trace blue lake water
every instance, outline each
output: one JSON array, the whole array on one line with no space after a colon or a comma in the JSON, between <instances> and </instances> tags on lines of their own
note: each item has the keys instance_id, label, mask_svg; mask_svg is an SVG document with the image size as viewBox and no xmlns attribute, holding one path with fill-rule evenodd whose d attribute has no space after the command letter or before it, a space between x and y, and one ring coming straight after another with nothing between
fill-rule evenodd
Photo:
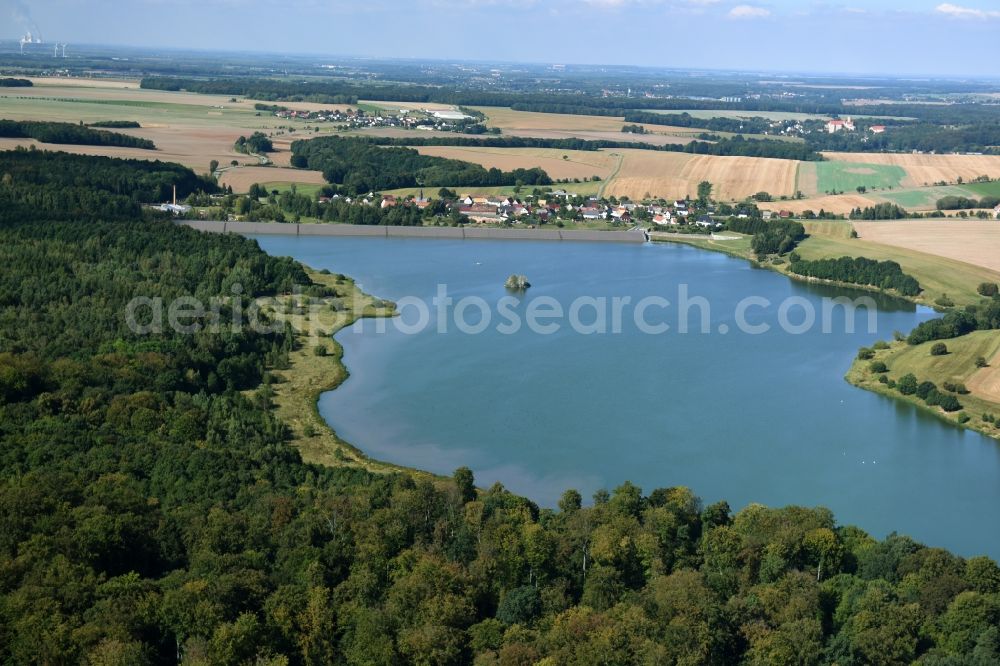
<instances>
[{"instance_id":1,"label":"blue lake water","mask_svg":"<svg viewBox=\"0 0 1000 666\"><path fill-rule=\"evenodd\" d=\"M843 309L835 309L827 334L818 322L810 331L795 335L779 329L778 304L797 298L788 319L801 323L803 302L812 306L821 321L824 297L864 294L799 283L724 255L678 245L286 237L262 236L256 238L270 254L291 256L309 265L351 275L369 293L396 301L412 296L429 303L443 283L454 300L478 296L491 306L492 321L482 334L464 334L449 316L447 332L439 333L434 324L418 334L402 333L393 322L380 333L374 321L338 333L352 377L340 388L321 397L320 411L339 434L374 458L445 474L464 464L473 469L480 487L496 482L549 506L570 486L588 495L630 479L648 492L658 487L689 486L707 502L725 499L737 510L750 502L829 506L842 524L855 524L882 538L893 530L967 556L985 554L1000 558L1000 520L986 508L1000 505L1000 444L949 425L914 408L852 387L842 379L859 347L910 329L934 313L903 302L880 298L876 334L869 333L863 310L855 334L845 332ZM508 294L502 284L510 273L525 273L535 286L507 309L524 322L530 301L550 297L567 311L576 298L667 298L674 308L650 307L645 321L671 324L670 332L654 335L640 331L629 308L623 310L621 333L581 335L563 318L556 333L540 334L525 327L513 334L500 333L497 303ZM678 333L677 295L681 284L711 305L709 332ZM747 323L772 326L764 335L738 332L736 307L746 297L766 298L773 306L749 308ZM596 322L593 308L583 307L579 318L584 324ZM417 308L407 307L400 322L415 325ZM465 322L475 325L481 316L475 307L467 309ZM700 329L700 309L693 308L692 329Z\"/></svg>"}]
</instances>

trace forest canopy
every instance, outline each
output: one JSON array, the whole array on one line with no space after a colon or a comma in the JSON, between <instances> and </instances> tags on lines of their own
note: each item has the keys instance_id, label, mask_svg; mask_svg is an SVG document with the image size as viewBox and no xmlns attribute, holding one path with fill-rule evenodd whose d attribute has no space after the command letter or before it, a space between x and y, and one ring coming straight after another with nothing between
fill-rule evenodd
<instances>
[{"instance_id":1,"label":"forest canopy","mask_svg":"<svg viewBox=\"0 0 1000 666\"><path fill-rule=\"evenodd\" d=\"M33 219L58 220L81 222L92 220L116 220L141 218L141 205L169 201L176 185L179 198L195 192L215 193L218 189L214 181L196 175L188 168L172 163L122 159L19 148L13 151L0 152L0 222L14 222Z\"/></svg>"},{"instance_id":2,"label":"forest canopy","mask_svg":"<svg viewBox=\"0 0 1000 666\"><path fill-rule=\"evenodd\" d=\"M321 171L328 182L338 185L347 194L357 194L411 187L534 185L547 185L553 182L541 168L521 169L506 172L496 168L487 169L477 164L439 157L422 155L417 150L401 147L381 147L372 142L353 138L325 137L306 141L297 141L292 144L292 165Z\"/></svg>"},{"instance_id":3,"label":"forest canopy","mask_svg":"<svg viewBox=\"0 0 1000 666\"><path fill-rule=\"evenodd\" d=\"M4 120L0 119L0 138L31 138L43 143L77 145L123 147L156 150L155 144L150 140L120 133L94 129L80 124L58 122L20 121Z\"/></svg>"},{"instance_id":4,"label":"forest canopy","mask_svg":"<svg viewBox=\"0 0 1000 666\"><path fill-rule=\"evenodd\" d=\"M895 534L879 541L857 528L839 525L828 509L747 507L736 513L724 502L706 504L685 487L641 489L627 482L586 502L576 490L567 489L556 507L541 507L496 485L480 490L468 468L449 478L305 464L273 410L272 397L298 341L288 326L250 327L247 319L185 335L169 329L140 336L125 323L125 306L135 297L220 299L224 316L262 296L314 288L301 264L266 255L253 240L233 235L203 234L164 220L50 221L51 207L27 207L0 227L0 556L0 663L349 665L440 664L878 664L988 664L1000 662L1000 569L990 558L963 558ZM68 187L74 179L130 202L150 197L160 173L195 186L199 180L174 165L25 153L1 154L0 173Z\"/></svg>"}]
</instances>

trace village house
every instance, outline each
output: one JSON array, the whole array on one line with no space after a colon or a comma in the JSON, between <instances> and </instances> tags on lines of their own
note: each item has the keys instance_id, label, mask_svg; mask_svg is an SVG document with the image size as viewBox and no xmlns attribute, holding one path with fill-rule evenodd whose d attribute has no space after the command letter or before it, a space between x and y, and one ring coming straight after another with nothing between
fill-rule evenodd
<instances>
[{"instance_id":1,"label":"village house","mask_svg":"<svg viewBox=\"0 0 1000 666\"><path fill-rule=\"evenodd\" d=\"M698 226L709 229L720 229L724 226L715 220L709 215L701 215L695 223Z\"/></svg>"},{"instance_id":2,"label":"village house","mask_svg":"<svg viewBox=\"0 0 1000 666\"><path fill-rule=\"evenodd\" d=\"M1000 220L1000 205L997 205L994 209L994 218Z\"/></svg>"},{"instance_id":3,"label":"village house","mask_svg":"<svg viewBox=\"0 0 1000 666\"><path fill-rule=\"evenodd\" d=\"M654 224L658 226L676 225L680 223L677 219L672 217L670 212L664 212L664 213L655 215L652 219Z\"/></svg>"},{"instance_id":4,"label":"village house","mask_svg":"<svg viewBox=\"0 0 1000 666\"><path fill-rule=\"evenodd\" d=\"M606 219L606 212L600 208L594 207L585 207L580 209L583 219L587 220Z\"/></svg>"},{"instance_id":5,"label":"village house","mask_svg":"<svg viewBox=\"0 0 1000 666\"><path fill-rule=\"evenodd\" d=\"M873 134L880 134L886 132L886 126L882 125L874 125L870 127L870 132Z\"/></svg>"},{"instance_id":6,"label":"village house","mask_svg":"<svg viewBox=\"0 0 1000 666\"><path fill-rule=\"evenodd\" d=\"M382 200L380 206L383 210L390 207L396 206L398 202L395 196L389 195L385 195Z\"/></svg>"}]
</instances>

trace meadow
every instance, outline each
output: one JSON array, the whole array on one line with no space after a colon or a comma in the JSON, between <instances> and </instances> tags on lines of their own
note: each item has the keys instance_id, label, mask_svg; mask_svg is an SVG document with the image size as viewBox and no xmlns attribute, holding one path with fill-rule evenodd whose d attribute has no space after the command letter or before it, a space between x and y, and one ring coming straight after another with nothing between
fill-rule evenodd
<instances>
[{"instance_id":1,"label":"meadow","mask_svg":"<svg viewBox=\"0 0 1000 666\"><path fill-rule=\"evenodd\" d=\"M826 161L799 164L798 189L807 195L835 192L856 192L858 187L864 187L870 190L895 188L899 187L908 174L902 167L895 165L884 165L856 162Z\"/></svg>"},{"instance_id":2,"label":"meadow","mask_svg":"<svg viewBox=\"0 0 1000 666\"><path fill-rule=\"evenodd\" d=\"M415 148L422 154L476 163L488 168L496 168L506 171L521 167L541 167L552 179L591 179L594 175L599 176L602 180L608 178L617 164L616 158L607 151L583 151L552 149L431 146Z\"/></svg>"},{"instance_id":3,"label":"meadow","mask_svg":"<svg viewBox=\"0 0 1000 666\"><path fill-rule=\"evenodd\" d=\"M902 168L907 174L899 185L910 188L929 186L942 182L951 184L962 178L966 183L982 176L988 176L995 179L1000 177L1000 155L944 155L897 153L823 153L827 159L839 162L863 163L869 166L873 165L894 166Z\"/></svg>"}]
</instances>

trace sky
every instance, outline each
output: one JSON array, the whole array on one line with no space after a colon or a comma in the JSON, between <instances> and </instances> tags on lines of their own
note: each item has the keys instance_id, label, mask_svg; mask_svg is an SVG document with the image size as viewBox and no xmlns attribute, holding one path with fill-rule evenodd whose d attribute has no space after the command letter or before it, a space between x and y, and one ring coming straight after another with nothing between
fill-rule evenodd
<instances>
[{"instance_id":1,"label":"sky","mask_svg":"<svg viewBox=\"0 0 1000 666\"><path fill-rule=\"evenodd\" d=\"M1000 0L958 0L954 3L918 0L857 0L846 3L777 0L286 0L0 0L0 39L16 39L34 23L48 41L125 45L375 57L573 64L641 65L653 67L893 75L923 75L1000 78Z\"/></svg>"}]
</instances>

